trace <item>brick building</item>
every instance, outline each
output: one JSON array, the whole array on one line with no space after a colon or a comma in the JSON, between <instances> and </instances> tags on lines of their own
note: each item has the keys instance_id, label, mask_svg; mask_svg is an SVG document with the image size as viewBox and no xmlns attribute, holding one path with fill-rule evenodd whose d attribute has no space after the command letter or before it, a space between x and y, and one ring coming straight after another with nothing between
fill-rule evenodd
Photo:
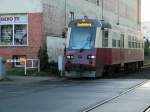
<instances>
[{"instance_id":1,"label":"brick building","mask_svg":"<svg viewBox=\"0 0 150 112\"><path fill-rule=\"evenodd\" d=\"M134 30L140 30L140 0L2 0L0 6L0 56L4 57L9 58L24 56L28 58L37 58L37 54L39 47L43 45L43 43L46 39L46 36L54 35L60 37L61 37L64 28L71 19L74 19L86 17L90 18L103 19L109 22L114 27L126 29L130 28Z\"/></svg>"}]
</instances>

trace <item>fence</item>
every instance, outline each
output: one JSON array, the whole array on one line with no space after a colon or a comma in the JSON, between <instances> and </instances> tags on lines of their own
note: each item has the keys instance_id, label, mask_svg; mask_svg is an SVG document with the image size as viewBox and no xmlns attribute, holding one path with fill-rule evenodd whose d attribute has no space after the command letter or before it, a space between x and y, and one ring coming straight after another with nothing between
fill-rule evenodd
<instances>
[{"instance_id":1,"label":"fence","mask_svg":"<svg viewBox=\"0 0 150 112\"><path fill-rule=\"evenodd\" d=\"M40 60L38 59L7 59L6 62L9 63L13 63L14 65L14 67L19 68L21 67L24 68L24 73L26 76L27 72L27 69L37 69L39 73L40 71ZM22 63L19 65L17 65L17 63Z\"/></svg>"}]
</instances>

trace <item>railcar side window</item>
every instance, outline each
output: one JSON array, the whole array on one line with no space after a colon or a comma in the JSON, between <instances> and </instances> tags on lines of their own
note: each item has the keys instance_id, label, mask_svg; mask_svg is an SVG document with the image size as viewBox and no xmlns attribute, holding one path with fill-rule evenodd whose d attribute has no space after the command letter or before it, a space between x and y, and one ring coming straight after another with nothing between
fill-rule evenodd
<instances>
[{"instance_id":1,"label":"railcar side window","mask_svg":"<svg viewBox=\"0 0 150 112\"><path fill-rule=\"evenodd\" d=\"M108 47L108 43L109 31L108 30L104 30L102 34L103 38L103 42L102 43L103 47Z\"/></svg>"},{"instance_id":2,"label":"railcar side window","mask_svg":"<svg viewBox=\"0 0 150 112\"><path fill-rule=\"evenodd\" d=\"M122 34L120 35L121 39L121 47L124 48L124 34Z\"/></svg>"},{"instance_id":3,"label":"railcar side window","mask_svg":"<svg viewBox=\"0 0 150 112\"><path fill-rule=\"evenodd\" d=\"M138 43L138 48L140 48L140 43Z\"/></svg>"},{"instance_id":4,"label":"railcar side window","mask_svg":"<svg viewBox=\"0 0 150 112\"><path fill-rule=\"evenodd\" d=\"M116 45L116 40L114 39L112 39L112 47L116 47L117 43Z\"/></svg>"},{"instance_id":5,"label":"railcar side window","mask_svg":"<svg viewBox=\"0 0 150 112\"><path fill-rule=\"evenodd\" d=\"M122 41L118 40L118 47L121 47L121 42Z\"/></svg>"},{"instance_id":6,"label":"railcar side window","mask_svg":"<svg viewBox=\"0 0 150 112\"><path fill-rule=\"evenodd\" d=\"M128 36L128 47L131 48L131 36Z\"/></svg>"}]
</instances>

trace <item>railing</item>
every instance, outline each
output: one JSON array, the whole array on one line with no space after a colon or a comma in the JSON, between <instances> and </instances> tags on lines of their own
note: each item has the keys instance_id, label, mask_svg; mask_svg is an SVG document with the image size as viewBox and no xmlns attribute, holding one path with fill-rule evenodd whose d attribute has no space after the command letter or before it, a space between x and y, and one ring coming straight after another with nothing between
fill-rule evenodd
<instances>
[{"instance_id":1,"label":"railing","mask_svg":"<svg viewBox=\"0 0 150 112\"><path fill-rule=\"evenodd\" d=\"M40 71L40 60L38 59L7 59L6 62L9 63L14 63L14 66L17 68L24 67L24 73L26 76L27 72L27 69L37 69L39 73ZM15 64L17 63L22 63L19 65Z\"/></svg>"}]
</instances>

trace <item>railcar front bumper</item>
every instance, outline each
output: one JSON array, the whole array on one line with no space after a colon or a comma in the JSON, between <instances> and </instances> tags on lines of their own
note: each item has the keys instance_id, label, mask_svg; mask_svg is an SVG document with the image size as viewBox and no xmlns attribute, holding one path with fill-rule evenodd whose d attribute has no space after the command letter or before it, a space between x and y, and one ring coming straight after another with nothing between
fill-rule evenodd
<instances>
[{"instance_id":1,"label":"railcar front bumper","mask_svg":"<svg viewBox=\"0 0 150 112\"><path fill-rule=\"evenodd\" d=\"M96 67L92 65L88 65L78 64L66 64L65 67L65 71L96 71Z\"/></svg>"}]
</instances>

